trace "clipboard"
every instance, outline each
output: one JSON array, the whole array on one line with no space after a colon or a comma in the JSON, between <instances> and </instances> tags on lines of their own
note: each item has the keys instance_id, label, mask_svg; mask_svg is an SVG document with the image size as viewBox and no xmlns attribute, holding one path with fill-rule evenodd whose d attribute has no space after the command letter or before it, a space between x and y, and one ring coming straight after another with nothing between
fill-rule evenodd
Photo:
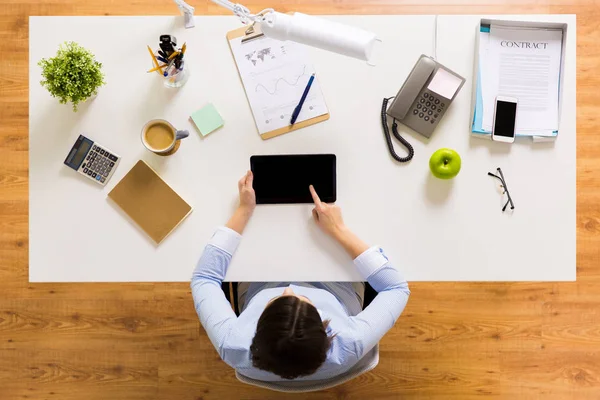
<instances>
[{"instance_id":1,"label":"clipboard","mask_svg":"<svg viewBox=\"0 0 600 400\"><path fill-rule=\"evenodd\" d=\"M231 53L232 51L232 56L238 70L239 77L247 97L246 88L243 83L237 63L231 47L231 41L240 37L242 37L242 43L265 36L260 30L260 27L253 23L249 26L244 26L238 29L228 32L226 36ZM331 114L327 113L322 115L288 126L271 131L260 133L259 134L263 140L269 139L278 136L306 127L328 120Z\"/></svg>"}]
</instances>

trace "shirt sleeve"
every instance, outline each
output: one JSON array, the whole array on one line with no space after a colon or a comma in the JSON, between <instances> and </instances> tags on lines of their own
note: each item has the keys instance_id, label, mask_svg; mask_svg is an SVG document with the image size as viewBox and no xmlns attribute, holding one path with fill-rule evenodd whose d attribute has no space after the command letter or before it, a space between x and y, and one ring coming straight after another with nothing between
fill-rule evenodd
<instances>
[{"instance_id":1,"label":"shirt sleeve","mask_svg":"<svg viewBox=\"0 0 600 400\"><path fill-rule=\"evenodd\" d=\"M393 267L381 249L376 246L367 250L357 257L354 261L360 275L379 293L366 309L357 315L350 318L351 337L355 339L355 349L350 349L355 352L358 359L372 349L393 326L406 306L410 293L407 282L397 269Z\"/></svg>"},{"instance_id":2,"label":"shirt sleeve","mask_svg":"<svg viewBox=\"0 0 600 400\"><path fill-rule=\"evenodd\" d=\"M241 239L241 235L231 229L223 227L217 229L206 246L194 271L191 282L191 289L196 311L201 323L208 335L210 340L223 359L223 345L237 318L221 288L221 284L225 276L232 257Z\"/></svg>"}]
</instances>

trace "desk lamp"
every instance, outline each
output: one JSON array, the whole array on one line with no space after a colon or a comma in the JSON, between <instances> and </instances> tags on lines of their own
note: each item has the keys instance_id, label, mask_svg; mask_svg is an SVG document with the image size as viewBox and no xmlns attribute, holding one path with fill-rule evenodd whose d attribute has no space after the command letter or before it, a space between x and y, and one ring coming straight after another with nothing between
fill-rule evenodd
<instances>
[{"instance_id":1,"label":"desk lamp","mask_svg":"<svg viewBox=\"0 0 600 400\"><path fill-rule=\"evenodd\" d=\"M238 16L243 24L250 25L247 33L252 35L256 22L260 25L261 31L265 36L284 41L288 40L363 60L368 62L371 58L375 42L379 40L374 33L354 27L297 12L290 15L278 12L271 8L266 9L256 14L252 14L247 7L227 0L211 0L216 4L228 9ZM194 10L182 0L175 0L183 11L187 9L186 21Z\"/></svg>"}]
</instances>

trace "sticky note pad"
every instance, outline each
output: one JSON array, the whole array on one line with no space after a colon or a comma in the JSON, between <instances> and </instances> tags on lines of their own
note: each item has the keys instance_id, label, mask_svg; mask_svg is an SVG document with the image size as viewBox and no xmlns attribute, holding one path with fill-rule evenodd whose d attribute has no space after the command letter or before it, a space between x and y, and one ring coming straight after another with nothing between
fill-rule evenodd
<instances>
[{"instance_id":1,"label":"sticky note pad","mask_svg":"<svg viewBox=\"0 0 600 400\"><path fill-rule=\"evenodd\" d=\"M208 103L207 105L192 114L191 117L194 123L202 135L205 136L209 134L224 125L224 121L212 103Z\"/></svg>"}]
</instances>

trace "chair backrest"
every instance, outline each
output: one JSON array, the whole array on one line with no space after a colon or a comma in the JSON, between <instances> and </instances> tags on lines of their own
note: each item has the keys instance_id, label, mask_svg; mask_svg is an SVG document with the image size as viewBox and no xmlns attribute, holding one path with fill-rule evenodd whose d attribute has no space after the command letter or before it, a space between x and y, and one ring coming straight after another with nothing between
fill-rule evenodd
<instances>
[{"instance_id":1,"label":"chair backrest","mask_svg":"<svg viewBox=\"0 0 600 400\"><path fill-rule=\"evenodd\" d=\"M227 300L232 303L232 307L237 316L241 315L240 314L240 308L238 302L238 282L222 282L221 287ZM377 293L371 286L368 282L365 282L364 302L363 307L363 311L372 301L376 297ZM230 287L233 297L233 299L231 298L230 293Z\"/></svg>"},{"instance_id":2,"label":"chair backrest","mask_svg":"<svg viewBox=\"0 0 600 400\"><path fill-rule=\"evenodd\" d=\"M377 366L379 359L379 343L374 348L363 357L359 362L346 372L338 376L329 379L310 381L287 381L269 382L256 380L245 376L236 371L236 376L238 380L244 383L275 391L292 393L317 391L331 388L347 382L371 370Z\"/></svg>"},{"instance_id":3,"label":"chair backrest","mask_svg":"<svg viewBox=\"0 0 600 400\"><path fill-rule=\"evenodd\" d=\"M237 316L241 315L238 302L238 282L222 282L221 287L224 294L227 300L232 304L232 308ZM231 292L232 296L230 294L230 288Z\"/></svg>"}]
</instances>

